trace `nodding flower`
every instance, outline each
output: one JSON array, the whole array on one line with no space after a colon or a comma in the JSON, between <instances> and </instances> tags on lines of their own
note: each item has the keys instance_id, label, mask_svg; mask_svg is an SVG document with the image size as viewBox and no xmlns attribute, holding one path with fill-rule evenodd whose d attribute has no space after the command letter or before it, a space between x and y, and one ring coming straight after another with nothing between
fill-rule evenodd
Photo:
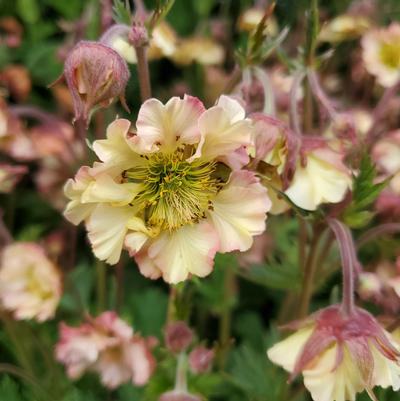
<instances>
[{"instance_id":1,"label":"nodding flower","mask_svg":"<svg viewBox=\"0 0 400 401\"><path fill-rule=\"evenodd\" d=\"M66 58L63 75L59 79L65 78L73 100L75 115L75 120L83 120L87 126L90 121L90 114L95 108L102 107L107 107L113 102L115 98L119 98L123 106L128 110L125 101L124 93L130 75L126 62L115 50L101 43L86 41L81 41L73 48Z\"/></svg>"}]
</instances>

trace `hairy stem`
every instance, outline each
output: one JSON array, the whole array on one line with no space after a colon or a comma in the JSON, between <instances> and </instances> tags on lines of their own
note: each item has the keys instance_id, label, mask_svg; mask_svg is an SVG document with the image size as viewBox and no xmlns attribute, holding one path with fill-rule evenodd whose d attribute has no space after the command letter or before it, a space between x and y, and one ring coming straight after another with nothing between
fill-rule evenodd
<instances>
[{"instance_id":1,"label":"hairy stem","mask_svg":"<svg viewBox=\"0 0 400 401\"><path fill-rule=\"evenodd\" d=\"M183 392L187 392L187 358L185 352L182 352L178 355L177 360L177 364L175 382L175 386L174 390L176 391Z\"/></svg>"},{"instance_id":2,"label":"hairy stem","mask_svg":"<svg viewBox=\"0 0 400 401\"><path fill-rule=\"evenodd\" d=\"M138 46L135 46L135 48L137 59L137 66L139 83L142 103L148 99L151 98L151 89L149 69L147 55L147 49L148 49L147 45L142 45Z\"/></svg>"},{"instance_id":3,"label":"hairy stem","mask_svg":"<svg viewBox=\"0 0 400 401\"><path fill-rule=\"evenodd\" d=\"M356 262L355 249L351 233L347 226L335 219L328 219L328 223L335 235L338 243L341 256L343 281L342 300L342 310L348 317L353 313L355 305L354 304L354 282Z\"/></svg>"}]
</instances>

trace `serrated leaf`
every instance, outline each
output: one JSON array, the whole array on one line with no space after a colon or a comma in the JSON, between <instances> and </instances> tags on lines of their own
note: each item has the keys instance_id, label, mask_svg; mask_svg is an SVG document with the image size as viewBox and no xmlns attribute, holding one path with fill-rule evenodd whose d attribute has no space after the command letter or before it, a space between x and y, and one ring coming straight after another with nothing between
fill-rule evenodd
<instances>
[{"instance_id":1,"label":"serrated leaf","mask_svg":"<svg viewBox=\"0 0 400 401\"><path fill-rule=\"evenodd\" d=\"M375 201L387 184L388 180L379 183L375 183L377 172L375 167L369 155L364 154L360 164L360 170L358 175L353 178L353 187L352 200L349 206L343 211L343 221L352 228L361 228L370 222L374 215L373 212L368 210L368 209Z\"/></svg>"},{"instance_id":2,"label":"serrated leaf","mask_svg":"<svg viewBox=\"0 0 400 401\"><path fill-rule=\"evenodd\" d=\"M147 25L149 32L150 36L152 32L152 31L156 25L160 23L163 19L165 19L175 2L175 0L157 0L156 6L152 15Z\"/></svg>"},{"instance_id":3,"label":"serrated leaf","mask_svg":"<svg viewBox=\"0 0 400 401\"><path fill-rule=\"evenodd\" d=\"M113 9L113 17L116 22L120 24L131 25L132 21L132 14L129 1L125 0L114 0Z\"/></svg>"}]
</instances>

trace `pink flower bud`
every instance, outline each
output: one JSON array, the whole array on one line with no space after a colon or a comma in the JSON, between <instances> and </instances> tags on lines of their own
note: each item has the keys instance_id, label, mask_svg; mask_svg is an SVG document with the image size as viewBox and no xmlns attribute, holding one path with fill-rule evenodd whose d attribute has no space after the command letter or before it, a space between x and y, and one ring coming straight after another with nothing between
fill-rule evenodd
<instances>
[{"instance_id":1,"label":"pink flower bud","mask_svg":"<svg viewBox=\"0 0 400 401\"><path fill-rule=\"evenodd\" d=\"M165 330L165 342L168 349L174 353L178 353L185 350L191 343L193 339L193 331L189 328L185 322L181 321L177 321L168 325Z\"/></svg>"},{"instance_id":2,"label":"pink flower bud","mask_svg":"<svg viewBox=\"0 0 400 401\"><path fill-rule=\"evenodd\" d=\"M72 50L68 55L65 62L64 75L73 99L75 114L75 120L82 120L88 123L90 111L95 107L107 107L118 96L123 106L127 109L124 97L124 91L129 78L129 71L126 63L120 55L114 50L103 44L95 42L80 41Z\"/></svg>"},{"instance_id":3,"label":"pink flower bud","mask_svg":"<svg viewBox=\"0 0 400 401\"><path fill-rule=\"evenodd\" d=\"M193 373L198 374L204 373L210 370L215 354L213 349L209 349L203 346L198 346L192 350L189 356L189 364L190 368Z\"/></svg>"},{"instance_id":4,"label":"pink flower bud","mask_svg":"<svg viewBox=\"0 0 400 401\"><path fill-rule=\"evenodd\" d=\"M149 42L148 34L146 28L141 24L134 24L128 35L129 40L135 48L136 47L141 47L147 45Z\"/></svg>"}]
</instances>

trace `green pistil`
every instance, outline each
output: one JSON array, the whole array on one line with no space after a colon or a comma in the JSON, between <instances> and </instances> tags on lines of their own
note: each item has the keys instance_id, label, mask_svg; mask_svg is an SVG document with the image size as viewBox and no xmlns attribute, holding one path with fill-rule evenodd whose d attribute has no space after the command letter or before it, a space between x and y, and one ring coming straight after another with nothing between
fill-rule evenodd
<instances>
[{"instance_id":1,"label":"green pistil","mask_svg":"<svg viewBox=\"0 0 400 401\"><path fill-rule=\"evenodd\" d=\"M205 211L212 207L212 200L219 188L219 181L214 175L216 168L216 163L202 161L197 159L190 163L185 160L187 156L184 149L179 149L175 152L167 154L159 153L146 156L148 162L145 167L138 167L125 172L124 176L131 181L143 183L145 188L131 203L142 212L145 220L149 225L169 230L174 230L186 224L194 223L205 217Z\"/></svg>"}]
</instances>

